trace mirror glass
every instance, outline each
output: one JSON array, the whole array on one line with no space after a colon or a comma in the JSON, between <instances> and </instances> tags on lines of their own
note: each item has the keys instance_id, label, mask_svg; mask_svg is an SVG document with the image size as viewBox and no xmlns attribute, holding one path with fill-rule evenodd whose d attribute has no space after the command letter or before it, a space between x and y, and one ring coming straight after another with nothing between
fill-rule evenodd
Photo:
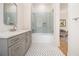
<instances>
[{"instance_id":1,"label":"mirror glass","mask_svg":"<svg viewBox=\"0 0 79 59\"><path fill-rule=\"evenodd\" d=\"M16 6L17 8L16 4L12 3L4 3L4 24L9 25L16 25L17 15L17 11L16 8L17 10Z\"/></svg>"}]
</instances>

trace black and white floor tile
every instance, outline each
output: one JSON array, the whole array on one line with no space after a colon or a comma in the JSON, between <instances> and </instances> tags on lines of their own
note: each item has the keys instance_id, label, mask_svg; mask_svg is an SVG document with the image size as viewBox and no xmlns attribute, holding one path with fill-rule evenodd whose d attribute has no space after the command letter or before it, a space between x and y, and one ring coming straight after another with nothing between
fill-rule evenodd
<instances>
[{"instance_id":1,"label":"black and white floor tile","mask_svg":"<svg viewBox=\"0 0 79 59\"><path fill-rule=\"evenodd\" d=\"M53 45L53 43L50 42L46 42L46 43L45 42L41 42L41 41L40 42L39 41L41 39L43 40L43 39L48 39L49 40L48 38L46 38L47 36L45 37L45 35L39 35L39 37L36 36L37 34L33 34L33 38L32 38L32 41L33 39L37 39L37 42L36 41L35 42L33 41L31 46L25 56L64 56L64 54L59 50L59 48ZM44 38L42 39L42 38ZM34 36L35 36L35 37ZM38 39L39 39L39 40Z\"/></svg>"}]
</instances>

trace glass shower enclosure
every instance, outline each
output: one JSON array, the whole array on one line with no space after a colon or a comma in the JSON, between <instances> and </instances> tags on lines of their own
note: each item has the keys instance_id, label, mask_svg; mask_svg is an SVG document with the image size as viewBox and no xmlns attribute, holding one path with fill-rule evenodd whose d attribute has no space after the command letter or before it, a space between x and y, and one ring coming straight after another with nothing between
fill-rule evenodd
<instances>
[{"instance_id":1,"label":"glass shower enclosure","mask_svg":"<svg viewBox=\"0 0 79 59\"><path fill-rule=\"evenodd\" d=\"M35 33L52 33L53 31L53 25L52 22L53 24L52 18L52 14L50 13L32 13L32 32Z\"/></svg>"},{"instance_id":2,"label":"glass shower enclosure","mask_svg":"<svg viewBox=\"0 0 79 59\"><path fill-rule=\"evenodd\" d=\"M53 33L53 12L52 11L48 12L33 12L32 10L32 33Z\"/></svg>"}]
</instances>

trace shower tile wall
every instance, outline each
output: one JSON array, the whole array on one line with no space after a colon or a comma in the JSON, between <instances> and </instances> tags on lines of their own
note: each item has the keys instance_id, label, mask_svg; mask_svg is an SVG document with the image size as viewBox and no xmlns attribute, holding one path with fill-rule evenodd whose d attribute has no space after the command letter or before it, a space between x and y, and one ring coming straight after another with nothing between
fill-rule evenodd
<instances>
[{"instance_id":1,"label":"shower tile wall","mask_svg":"<svg viewBox=\"0 0 79 59\"><path fill-rule=\"evenodd\" d=\"M40 12L42 13L38 12L33 12L32 15L32 32L35 33L53 33L53 12Z\"/></svg>"}]
</instances>

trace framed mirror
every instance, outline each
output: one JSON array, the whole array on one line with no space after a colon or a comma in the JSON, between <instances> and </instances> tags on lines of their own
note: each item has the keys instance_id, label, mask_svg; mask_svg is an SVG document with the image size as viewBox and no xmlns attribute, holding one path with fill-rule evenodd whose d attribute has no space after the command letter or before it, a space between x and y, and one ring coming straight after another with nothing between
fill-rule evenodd
<instances>
[{"instance_id":1,"label":"framed mirror","mask_svg":"<svg viewBox=\"0 0 79 59\"><path fill-rule=\"evenodd\" d=\"M4 24L7 25L16 25L17 17L17 5L14 3L4 3Z\"/></svg>"}]
</instances>

